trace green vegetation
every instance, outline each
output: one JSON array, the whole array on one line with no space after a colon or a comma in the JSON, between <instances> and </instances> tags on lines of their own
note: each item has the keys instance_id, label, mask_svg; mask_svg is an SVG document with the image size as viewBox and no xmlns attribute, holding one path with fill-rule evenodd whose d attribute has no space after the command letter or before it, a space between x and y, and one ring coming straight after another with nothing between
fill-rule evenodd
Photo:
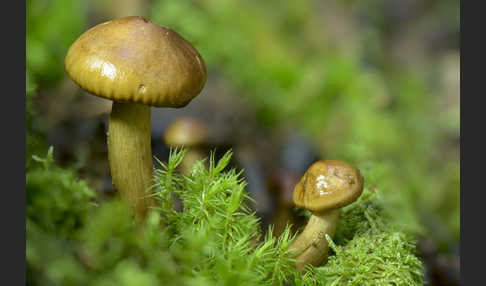
<instances>
[{"instance_id":1,"label":"green vegetation","mask_svg":"<svg viewBox=\"0 0 486 286\"><path fill-rule=\"evenodd\" d=\"M34 100L36 93L36 86L27 70L26 77L26 164L27 168L30 164L31 160L33 154L39 154L45 150L46 148L40 125L35 119L36 118L36 113L34 107Z\"/></svg>"},{"instance_id":2,"label":"green vegetation","mask_svg":"<svg viewBox=\"0 0 486 286\"><path fill-rule=\"evenodd\" d=\"M58 168L52 162L52 148L46 158L35 157L36 165L27 173L26 184L28 201L27 218L27 266L28 282L37 285L152 285L168 284L177 285L283 285L285 281L294 281L295 285L339 285L351 282L363 285L376 285L377 281L385 285L421 285L422 265L415 255L413 240L397 228L383 215L378 196L367 189L359 201L345 208L333 248L336 254L330 256L328 265L311 269L304 277L295 272L292 260L287 251L292 239L288 229L278 238L271 237L271 230L265 236L259 225L259 220L244 202L250 199L244 189L245 183L236 170L226 168L233 154L229 151L217 163L211 156L209 169L205 169L202 161L193 166L190 176L180 175L176 170L186 151L175 151L156 173L157 183L151 193L160 201L143 226L136 226L125 205L116 200L94 205L95 193L82 181L77 180L72 172ZM183 211L173 210L174 194L182 200Z\"/></svg>"},{"instance_id":3,"label":"green vegetation","mask_svg":"<svg viewBox=\"0 0 486 286\"><path fill-rule=\"evenodd\" d=\"M63 59L69 47L86 25L85 5L84 1L42 0L26 0L26 64L28 72L35 80L45 84L55 84L64 76Z\"/></svg>"}]
</instances>

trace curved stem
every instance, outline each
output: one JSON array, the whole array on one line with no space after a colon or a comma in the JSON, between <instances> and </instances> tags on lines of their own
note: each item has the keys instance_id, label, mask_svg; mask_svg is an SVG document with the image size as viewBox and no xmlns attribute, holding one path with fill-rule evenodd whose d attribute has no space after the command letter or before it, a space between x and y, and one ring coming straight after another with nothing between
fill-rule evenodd
<instances>
[{"instance_id":1,"label":"curved stem","mask_svg":"<svg viewBox=\"0 0 486 286\"><path fill-rule=\"evenodd\" d=\"M327 261L328 249L328 243L324 235L327 234L331 237L333 237L336 229L339 218L339 209L322 212L313 212L304 230L291 244L290 248L293 252L297 270L302 271L306 265L310 264L314 266L318 266Z\"/></svg>"},{"instance_id":2,"label":"curved stem","mask_svg":"<svg viewBox=\"0 0 486 286\"><path fill-rule=\"evenodd\" d=\"M153 205L154 200L148 197L147 191L153 184L153 171L151 145L150 120L150 106L133 103L125 103L113 102L109 123L108 142L108 153L112 179L112 183L119 192L123 200L127 202L139 220L144 218L147 212L149 206Z\"/></svg>"}]
</instances>

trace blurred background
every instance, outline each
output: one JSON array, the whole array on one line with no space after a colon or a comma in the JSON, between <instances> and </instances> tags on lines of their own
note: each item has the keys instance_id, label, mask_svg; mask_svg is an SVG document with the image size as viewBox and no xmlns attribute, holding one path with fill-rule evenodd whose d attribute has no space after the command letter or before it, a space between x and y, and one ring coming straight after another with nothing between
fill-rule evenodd
<instances>
[{"instance_id":1,"label":"blurred background","mask_svg":"<svg viewBox=\"0 0 486 286\"><path fill-rule=\"evenodd\" d=\"M55 159L63 167L76 169L106 200L114 195L107 158L106 133L111 102L91 95L82 90L66 75L63 62L68 48L82 32L95 25L114 18L139 15L175 30L196 47L207 63L208 79L203 91L185 109L152 108L152 151L162 162L168 158L169 147L164 140L165 131L176 121L189 119L205 130L205 141L194 148L206 157L212 149L219 155L231 148L234 152L233 166L244 170L249 192L255 200L253 206L265 226L274 223L276 236L290 219L297 226L302 222L289 199L294 185L313 162L320 159L336 159L352 163L364 173L368 185L378 190L389 205L389 215L418 238L418 252L426 267L425 279L432 285L459 285L460 187L459 149L460 135L459 109L460 105L459 1L443 0L298 1L294 0L245 1L187 0L27 0L26 23L26 70L27 118L26 149L27 167L32 154L45 154L48 145L54 146Z\"/></svg>"}]
</instances>

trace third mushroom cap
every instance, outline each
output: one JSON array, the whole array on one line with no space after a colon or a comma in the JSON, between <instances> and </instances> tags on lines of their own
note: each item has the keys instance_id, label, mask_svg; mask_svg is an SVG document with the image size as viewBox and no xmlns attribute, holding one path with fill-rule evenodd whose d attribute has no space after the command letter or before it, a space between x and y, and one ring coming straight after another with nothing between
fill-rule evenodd
<instances>
[{"instance_id":1,"label":"third mushroom cap","mask_svg":"<svg viewBox=\"0 0 486 286\"><path fill-rule=\"evenodd\" d=\"M342 207L356 200L361 194L363 186L363 180L361 175L357 169L351 165L342 161L332 160L320 161L313 164L306 172L300 181L296 186L294 190L293 196L295 204L299 207L308 209L314 211L320 211Z\"/></svg>"}]
</instances>

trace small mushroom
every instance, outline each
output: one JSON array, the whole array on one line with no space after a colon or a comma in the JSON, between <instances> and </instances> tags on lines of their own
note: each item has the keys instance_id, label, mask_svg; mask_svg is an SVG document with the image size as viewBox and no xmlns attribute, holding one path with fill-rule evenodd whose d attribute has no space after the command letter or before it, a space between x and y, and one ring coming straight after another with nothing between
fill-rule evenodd
<instances>
[{"instance_id":1,"label":"small mushroom","mask_svg":"<svg viewBox=\"0 0 486 286\"><path fill-rule=\"evenodd\" d=\"M140 17L127 17L106 22L93 27L81 35L71 46L65 58L65 65L67 73L80 87L97 96L113 100L109 122L108 143L108 153L113 185L120 193L123 199L128 202L138 219L144 218L148 208L155 201L148 197L146 191L154 184L151 145L150 121L151 117L150 106L180 108L186 106L202 89L206 81L206 68L202 58L193 46L174 31Z\"/></svg>"},{"instance_id":2,"label":"small mushroom","mask_svg":"<svg viewBox=\"0 0 486 286\"><path fill-rule=\"evenodd\" d=\"M327 262L328 248L328 243L325 236L328 235L332 238L336 229L339 217L339 209L355 201L361 195L363 188L363 178L358 169L347 163L334 160L328 160L315 162L306 172L294 189L293 198L294 202L298 207L307 209L312 213L306 226L303 231L292 243L290 247L296 261L296 267L298 271L301 271L308 265L318 266Z\"/></svg>"},{"instance_id":3,"label":"small mushroom","mask_svg":"<svg viewBox=\"0 0 486 286\"><path fill-rule=\"evenodd\" d=\"M187 151L181 164L182 173L188 175L192 166L198 161L204 159L205 155L201 147L208 141L208 128L202 121L189 117L181 117L170 124L165 133L163 138L165 143L170 147L186 147Z\"/></svg>"}]
</instances>

